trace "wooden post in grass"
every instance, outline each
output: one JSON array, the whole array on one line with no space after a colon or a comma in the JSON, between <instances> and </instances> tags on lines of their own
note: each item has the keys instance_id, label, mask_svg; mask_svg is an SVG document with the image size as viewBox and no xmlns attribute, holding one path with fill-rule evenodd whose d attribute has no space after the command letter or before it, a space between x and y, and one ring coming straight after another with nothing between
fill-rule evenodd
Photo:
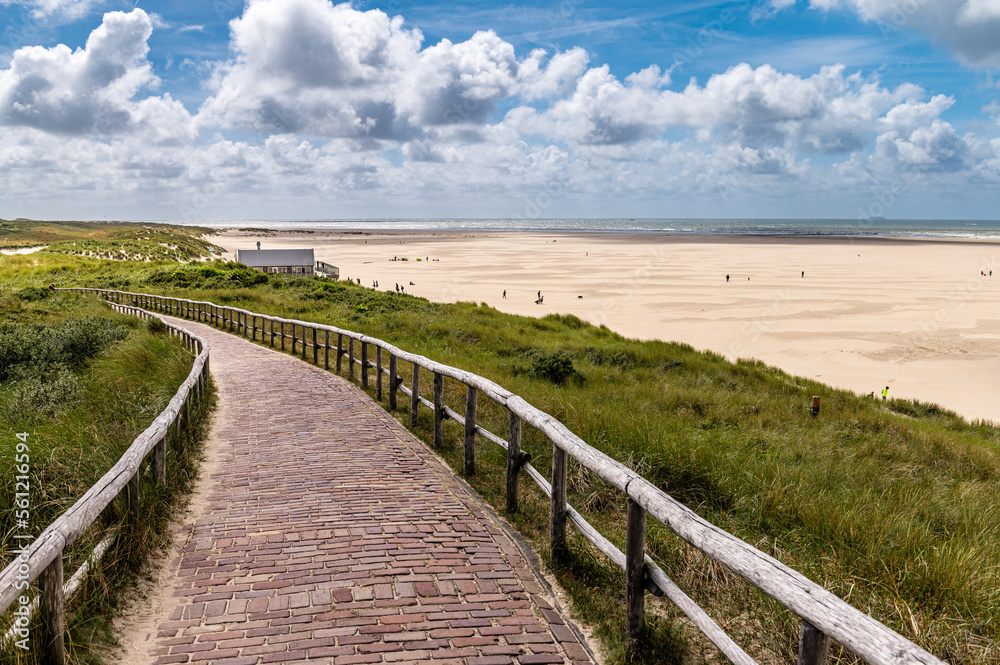
<instances>
[{"instance_id":1,"label":"wooden post in grass","mask_svg":"<svg viewBox=\"0 0 1000 665\"><path fill-rule=\"evenodd\" d=\"M368 388L368 383L369 364L368 359L368 345L365 341L361 341L361 384L363 388Z\"/></svg>"},{"instance_id":2,"label":"wooden post in grass","mask_svg":"<svg viewBox=\"0 0 1000 665\"><path fill-rule=\"evenodd\" d=\"M804 619L801 626L800 643L798 665L825 665L827 658L827 654L829 643L829 637L824 634L810 623Z\"/></svg>"},{"instance_id":3,"label":"wooden post in grass","mask_svg":"<svg viewBox=\"0 0 1000 665\"><path fill-rule=\"evenodd\" d=\"M642 635L645 617L644 605L645 583L645 551L646 511L630 497L627 502L626 567L626 649L635 654Z\"/></svg>"},{"instance_id":4,"label":"wooden post in grass","mask_svg":"<svg viewBox=\"0 0 1000 665\"><path fill-rule=\"evenodd\" d=\"M521 465L521 418L512 411L508 410L508 449L506 483L506 508L508 513L518 513L518 478Z\"/></svg>"},{"instance_id":5,"label":"wooden post in grass","mask_svg":"<svg viewBox=\"0 0 1000 665\"><path fill-rule=\"evenodd\" d=\"M413 364L412 369L411 405L410 414L410 426L415 427L417 423L417 419L419 402L419 365Z\"/></svg>"},{"instance_id":6,"label":"wooden post in grass","mask_svg":"<svg viewBox=\"0 0 1000 665\"><path fill-rule=\"evenodd\" d=\"M382 396L383 373L382 362L382 348L376 345L376 397L377 401L381 402Z\"/></svg>"},{"instance_id":7,"label":"wooden post in grass","mask_svg":"<svg viewBox=\"0 0 1000 665\"><path fill-rule=\"evenodd\" d=\"M397 407L397 399L398 383L399 385L397 374L397 359L394 354L390 354L389 361L389 392L388 405L390 412L395 411Z\"/></svg>"},{"instance_id":8,"label":"wooden post in grass","mask_svg":"<svg viewBox=\"0 0 1000 665\"><path fill-rule=\"evenodd\" d=\"M56 557L39 575L38 580L40 592L41 646L40 661L46 665L63 665L65 661L64 633L63 556L61 551Z\"/></svg>"},{"instance_id":9,"label":"wooden post in grass","mask_svg":"<svg viewBox=\"0 0 1000 665\"><path fill-rule=\"evenodd\" d=\"M355 374L354 349L354 338L349 336L348 343L348 353L349 375L349 379L353 382Z\"/></svg>"},{"instance_id":10,"label":"wooden post in grass","mask_svg":"<svg viewBox=\"0 0 1000 665\"><path fill-rule=\"evenodd\" d=\"M156 482L162 485L166 485L166 440L164 435L154 446L152 458L153 474ZM199 377L199 387L201 382Z\"/></svg>"},{"instance_id":11,"label":"wooden post in grass","mask_svg":"<svg viewBox=\"0 0 1000 665\"><path fill-rule=\"evenodd\" d=\"M296 329L297 327L295 323L291 323L291 352L293 356L296 355L297 345L297 333Z\"/></svg>"},{"instance_id":12,"label":"wooden post in grass","mask_svg":"<svg viewBox=\"0 0 1000 665\"><path fill-rule=\"evenodd\" d=\"M337 339L336 366L336 371L339 375L341 371L343 352L343 334L338 332Z\"/></svg>"},{"instance_id":13,"label":"wooden post in grass","mask_svg":"<svg viewBox=\"0 0 1000 665\"><path fill-rule=\"evenodd\" d=\"M476 470L475 463L475 446L476 426L477 404L478 390L472 386L467 386L464 432L464 448L463 471L466 476L470 476L475 475Z\"/></svg>"},{"instance_id":14,"label":"wooden post in grass","mask_svg":"<svg viewBox=\"0 0 1000 665\"><path fill-rule=\"evenodd\" d=\"M561 561L565 559L566 549L567 491L568 456L565 450L553 443L550 515L550 547L553 561Z\"/></svg>"},{"instance_id":15,"label":"wooden post in grass","mask_svg":"<svg viewBox=\"0 0 1000 665\"><path fill-rule=\"evenodd\" d=\"M443 389L443 384L444 376L439 373L434 373L433 384L433 393L434 415L433 439L435 448L443 446L443 422L444 418Z\"/></svg>"},{"instance_id":16,"label":"wooden post in grass","mask_svg":"<svg viewBox=\"0 0 1000 665\"><path fill-rule=\"evenodd\" d=\"M812 396L812 404L811 415L816 418L820 412L820 396Z\"/></svg>"},{"instance_id":17,"label":"wooden post in grass","mask_svg":"<svg viewBox=\"0 0 1000 665\"><path fill-rule=\"evenodd\" d=\"M329 370L329 362L330 340L330 334L328 330L324 330L324 369Z\"/></svg>"}]
</instances>

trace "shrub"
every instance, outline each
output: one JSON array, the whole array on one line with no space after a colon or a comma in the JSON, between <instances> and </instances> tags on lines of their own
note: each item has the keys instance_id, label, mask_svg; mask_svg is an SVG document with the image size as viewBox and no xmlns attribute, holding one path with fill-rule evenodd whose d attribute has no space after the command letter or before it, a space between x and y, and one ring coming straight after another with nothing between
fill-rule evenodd
<instances>
[{"instance_id":1,"label":"shrub","mask_svg":"<svg viewBox=\"0 0 1000 665\"><path fill-rule=\"evenodd\" d=\"M549 380L558 385L563 385L569 378L579 375L573 364L571 355L562 349L552 352L539 354L533 359L532 370L536 377Z\"/></svg>"},{"instance_id":2,"label":"shrub","mask_svg":"<svg viewBox=\"0 0 1000 665\"><path fill-rule=\"evenodd\" d=\"M17 293L18 298L24 301L37 301L46 299L52 294L52 290L42 287L27 287Z\"/></svg>"}]
</instances>

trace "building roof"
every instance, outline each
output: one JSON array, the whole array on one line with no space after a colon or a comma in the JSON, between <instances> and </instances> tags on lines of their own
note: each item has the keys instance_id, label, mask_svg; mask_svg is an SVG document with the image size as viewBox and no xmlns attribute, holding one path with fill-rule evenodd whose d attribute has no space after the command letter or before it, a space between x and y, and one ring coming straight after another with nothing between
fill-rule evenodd
<instances>
[{"instance_id":1,"label":"building roof","mask_svg":"<svg viewBox=\"0 0 1000 665\"><path fill-rule=\"evenodd\" d=\"M268 267L291 266L314 266L314 249L275 249L247 250L237 249L236 254L236 261L255 268Z\"/></svg>"}]
</instances>

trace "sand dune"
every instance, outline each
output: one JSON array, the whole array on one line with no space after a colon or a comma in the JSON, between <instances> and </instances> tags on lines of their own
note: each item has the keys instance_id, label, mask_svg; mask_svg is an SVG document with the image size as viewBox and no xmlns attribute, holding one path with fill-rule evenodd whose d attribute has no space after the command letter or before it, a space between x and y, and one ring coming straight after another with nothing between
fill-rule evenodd
<instances>
[{"instance_id":1,"label":"sand dune","mask_svg":"<svg viewBox=\"0 0 1000 665\"><path fill-rule=\"evenodd\" d=\"M631 337L678 341L733 357L753 357L788 371L864 394L890 386L890 395L939 403L969 418L1000 420L1000 243L949 241L829 238L706 237L636 235L501 233L368 233L329 231L240 232L233 229L211 239L228 250L253 247L258 239L264 248L314 247L317 259L339 266L342 278L360 279L368 287L376 279L383 291L402 283L407 292L437 301L482 301L506 312L536 316L568 312ZM545 302L534 304L540 290Z\"/></svg>"}]
</instances>

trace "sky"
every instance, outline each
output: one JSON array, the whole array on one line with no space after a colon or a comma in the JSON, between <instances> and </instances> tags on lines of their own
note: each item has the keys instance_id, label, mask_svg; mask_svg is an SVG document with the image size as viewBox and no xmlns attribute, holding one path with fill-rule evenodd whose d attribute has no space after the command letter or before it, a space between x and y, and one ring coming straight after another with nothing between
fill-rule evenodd
<instances>
[{"instance_id":1,"label":"sky","mask_svg":"<svg viewBox=\"0 0 1000 665\"><path fill-rule=\"evenodd\" d=\"M341 5L324 0L206 0L195 2L136 0L0 0L0 218L161 220L636 217L677 218L1000 219L1000 0L767 0L652 2L366 0Z\"/></svg>"}]
</instances>

